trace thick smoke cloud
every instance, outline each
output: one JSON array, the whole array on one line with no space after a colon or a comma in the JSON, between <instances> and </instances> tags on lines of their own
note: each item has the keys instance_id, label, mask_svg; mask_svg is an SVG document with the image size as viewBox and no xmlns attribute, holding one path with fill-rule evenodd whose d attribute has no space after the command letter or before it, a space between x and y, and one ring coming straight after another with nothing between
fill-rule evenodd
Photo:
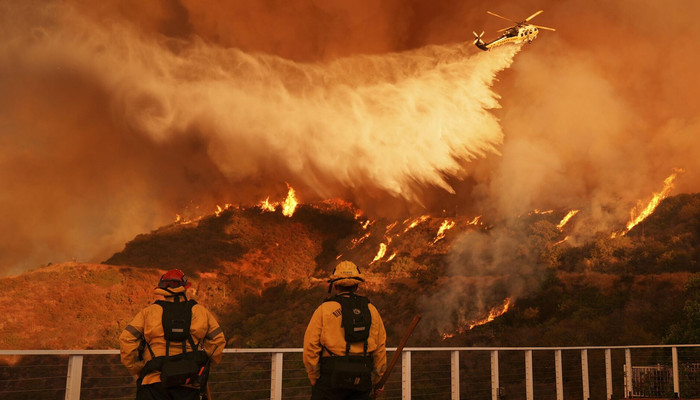
<instances>
[{"instance_id":1,"label":"thick smoke cloud","mask_svg":"<svg viewBox=\"0 0 700 400\"><path fill-rule=\"evenodd\" d=\"M692 19L700 6L689 0L671 8L655 1L531 1L500 5L457 2L306 0L262 2L165 0L148 2L75 0L2 3L0 7L0 204L0 270L11 273L49 262L76 258L87 261L103 259L135 235L169 222L182 210L204 213L225 202L252 202L292 184L304 200L341 195L380 215L390 203L393 210L442 209L444 205L507 220L535 208L580 208L578 240L597 229L613 229L623 224L632 205L656 191L675 166L686 169L677 184L677 191L698 190L696 138L698 98L693 68L700 29ZM515 56L516 48L481 53L471 46L471 31L486 29L486 39L508 23L484 14L487 9L518 19L542 8L546 11L533 22L557 28L557 32L542 32L537 40Z\"/></svg>"},{"instance_id":2,"label":"thick smoke cloud","mask_svg":"<svg viewBox=\"0 0 700 400\"><path fill-rule=\"evenodd\" d=\"M531 253L530 234L519 218L534 209L582 210L571 223L574 228L568 243L579 244L601 231L609 233L622 228L629 218L629 211L639 201L648 202L653 192L661 191L664 179L677 168L685 170L677 179L675 192L698 190L697 116L695 110L698 105L697 88L687 68L697 57L688 40L698 40L700 33L685 13L699 8L685 1L685 7L672 8L653 2L598 3L568 2L543 6L548 22L534 21L558 28L556 33L543 32L537 43L518 55L512 67L501 75L502 110L497 111L505 136L501 158L476 161L474 199L482 199L480 209L499 222L487 235L467 234L453 245L449 273L456 276L423 301L429 327L440 332L450 332L498 304L507 296L515 299L528 294L545 273L537 255ZM487 283L470 286L468 277L486 276L497 280L501 286Z\"/></svg>"}]
</instances>

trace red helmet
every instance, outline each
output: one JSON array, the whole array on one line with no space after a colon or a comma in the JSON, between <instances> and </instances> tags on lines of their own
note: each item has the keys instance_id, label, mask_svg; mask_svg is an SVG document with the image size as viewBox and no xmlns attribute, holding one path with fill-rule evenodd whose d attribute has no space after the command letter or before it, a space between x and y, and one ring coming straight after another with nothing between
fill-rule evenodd
<instances>
[{"instance_id":1,"label":"red helmet","mask_svg":"<svg viewBox=\"0 0 700 400\"><path fill-rule=\"evenodd\" d=\"M186 289L190 287L191 283L189 283L187 277L181 270L177 269L172 269L163 274L160 279L158 285L159 288L164 289L182 287Z\"/></svg>"}]
</instances>

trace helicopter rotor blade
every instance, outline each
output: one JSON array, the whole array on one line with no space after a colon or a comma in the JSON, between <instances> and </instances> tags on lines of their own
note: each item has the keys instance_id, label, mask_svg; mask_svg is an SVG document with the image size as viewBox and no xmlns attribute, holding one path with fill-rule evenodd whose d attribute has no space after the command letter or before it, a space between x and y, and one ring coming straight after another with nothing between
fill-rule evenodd
<instances>
[{"instance_id":1,"label":"helicopter rotor blade","mask_svg":"<svg viewBox=\"0 0 700 400\"><path fill-rule=\"evenodd\" d=\"M488 11L486 12L491 15L517 24L519 22L517 22L513 20L502 16L492 12Z\"/></svg>"},{"instance_id":2,"label":"helicopter rotor blade","mask_svg":"<svg viewBox=\"0 0 700 400\"><path fill-rule=\"evenodd\" d=\"M514 25L513 27L509 27L503 28L497 31L498 32L502 32L510 29L515 27Z\"/></svg>"},{"instance_id":3,"label":"helicopter rotor blade","mask_svg":"<svg viewBox=\"0 0 700 400\"><path fill-rule=\"evenodd\" d=\"M556 29L548 27L537 25L532 25L540 29L542 29L552 31L556 31Z\"/></svg>"},{"instance_id":4,"label":"helicopter rotor blade","mask_svg":"<svg viewBox=\"0 0 700 400\"><path fill-rule=\"evenodd\" d=\"M477 34L477 33L473 31L473 33L475 36L474 44L478 43L481 39L481 38L485 32L486 31L482 31L481 34Z\"/></svg>"},{"instance_id":5,"label":"helicopter rotor blade","mask_svg":"<svg viewBox=\"0 0 700 400\"><path fill-rule=\"evenodd\" d=\"M539 10L527 18L526 17L525 22L527 22L534 18L535 17L543 12L543 10Z\"/></svg>"}]
</instances>

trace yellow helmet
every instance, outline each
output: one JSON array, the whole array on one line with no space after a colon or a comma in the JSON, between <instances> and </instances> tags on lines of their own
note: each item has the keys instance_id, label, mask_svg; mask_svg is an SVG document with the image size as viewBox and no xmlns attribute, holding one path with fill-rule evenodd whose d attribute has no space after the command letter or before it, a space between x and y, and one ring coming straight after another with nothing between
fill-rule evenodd
<instances>
[{"instance_id":1,"label":"yellow helmet","mask_svg":"<svg viewBox=\"0 0 700 400\"><path fill-rule=\"evenodd\" d=\"M335 284L341 286L352 286L356 285L360 282L364 282L365 280L363 275L359 268L352 261L342 261L337 264L330 276L329 281L330 285Z\"/></svg>"}]
</instances>

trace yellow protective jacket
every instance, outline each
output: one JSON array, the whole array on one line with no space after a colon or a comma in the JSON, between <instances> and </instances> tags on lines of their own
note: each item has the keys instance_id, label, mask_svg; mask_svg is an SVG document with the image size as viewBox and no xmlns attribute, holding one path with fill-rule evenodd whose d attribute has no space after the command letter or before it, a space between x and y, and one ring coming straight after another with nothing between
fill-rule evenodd
<instances>
[{"instance_id":1,"label":"yellow protective jacket","mask_svg":"<svg viewBox=\"0 0 700 400\"><path fill-rule=\"evenodd\" d=\"M166 351L166 344L162 322L163 307L153 303L139 312L120 335L120 345L121 361L133 375L139 375L143 367L152 357L147 347L142 354L143 360L139 360L139 346L143 337L149 344L155 356L164 356ZM221 360L226 341L222 330L212 314L203 306L197 304L192 307L192 319L190 327L190 333L196 346L201 343L205 351L212 356L212 364L216 364ZM154 372L145 376L142 383L144 385L160 381L160 372ZM181 343L170 343L170 356L182 353ZM162 289L156 288L155 293L164 296L171 296ZM187 351L192 351L191 345L187 342ZM165 297L165 301L173 301L173 297Z\"/></svg>"},{"instance_id":2,"label":"yellow protective jacket","mask_svg":"<svg viewBox=\"0 0 700 400\"><path fill-rule=\"evenodd\" d=\"M303 360L307 374L313 386L320 376L320 357L331 356L328 352L337 356L345 355L346 349L345 332L341 325L342 319L342 309L340 303L333 301L326 301L317 308L312 316L305 333L304 338ZM374 367L372 379L375 384L386 370L386 332L380 315L376 308L370 302L369 307L371 315L371 321L370 332L367 343L367 352L373 357ZM364 343L351 343L350 355L362 355Z\"/></svg>"}]
</instances>

